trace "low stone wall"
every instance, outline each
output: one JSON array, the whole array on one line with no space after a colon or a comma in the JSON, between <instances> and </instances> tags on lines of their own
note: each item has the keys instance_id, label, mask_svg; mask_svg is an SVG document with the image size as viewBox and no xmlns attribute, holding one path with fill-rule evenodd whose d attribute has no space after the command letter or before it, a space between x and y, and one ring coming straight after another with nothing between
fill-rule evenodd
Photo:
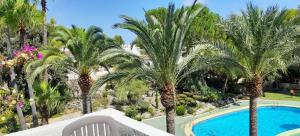
<instances>
[{"instance_id":1,"label":"low stone wall","mask_svg":"<svg viewBox=\"0 0 300 136\"><path fill-rule=\"evenodd\" d=\"M125 116L124 113L114 109L110 108L88 114L84 115L80 117L67 120L55 122L51 124L38 127L14 133L9 134L6 136L62 136L62 131L64 127L76 120L87 117L87 116L100 115L110 116L111 117L118 122L123 126L127 127L129 131L133 132L138 136L142 135L151 136L174 136L166 132L145 124L141 122L137 121Z\"/></svg>"}]
</instances>

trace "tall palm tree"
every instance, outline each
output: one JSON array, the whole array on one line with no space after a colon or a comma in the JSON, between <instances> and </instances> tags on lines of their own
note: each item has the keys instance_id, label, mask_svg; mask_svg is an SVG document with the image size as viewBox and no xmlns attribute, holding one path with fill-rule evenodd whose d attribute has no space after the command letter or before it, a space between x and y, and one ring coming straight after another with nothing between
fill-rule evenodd
<instances>
[{"instance_id":1,"label":"tall palm tree","mask_svg":"<svg viewBox=\"0 0 300 136\"><path fill-rule=\"evenodd\" d=\"M176 12L174 4L169 4L167 11L167 16L163 17L161 22L155 17L148 14L145 14L146 22L134 19L127 16L122 16L124 23L116 24L115 27L126 29L136 34L141 41L140 48L144 50L147 57L146 59L141 57L117 48L107 50L102 53L102 59L107 59L107 60L121 57L130 58L124 65L118 67L125 67L125 68L120 68L112 73L102 77L93 84L91 91L93 92L100 86L106 82L118 78L124 78L131 79L136 78L146 80L153 82L161 88L160 92L161 96L161 104L165 107L167 132L175 134L175 97L177 84L187 75L202 68L200 64L195 62L204 62L198 60L198 54L203 48L198 47L190 54L183 58L181 57L186 37L191 24L196 16L201 12L201 8L194 9L195 4L188 11L184 6ZM125 65L131 69L127 70Z\"/></svg>"},{"instance_id":2,"label":"tall palm tree","mask_svg":"<svg viewBox=\"0 0 300 136\"><path fill-rule=\"evenodd\" d=\"M45 0L33 0L33 2L38 3L39 1L42 8L43 20L43 45L47 45L48 41L47 28L47 14L46 16L47 8L47 1Z\"/></svg>"},{"instance_id":3,"label":"tall palm tree","mask_svg":"<svg viewBox=\"0 0 300 136\"><path fill-rule=\"evenodd\" d=\"M239 65L239 67L242 72L242 77L246 78L247 89L250 97L250 136L257 136L257 99L262 93L264 79L269 75L278 71L285 71L289 65L293 64L300 46L295 43L295 37L297 34L295 23L292 18L289 22L285 22L286 14L287 10L279 10L278 7L274 6L268 8L264 11L255 6L251 3L249 3L246 10L242 12L242 16L233 16L224 24L228 36L233 43L225 47L219 48L221 52L227 54L224 56L230 57L232 61Z\"/></svg>"},{"instance_id":4,"label":"tall palm tree","mask_svg":"<svg viewBox=\"0 0 300 136\"><path fill-rule=\"evenodd\" d=\"M41 0L40 5L41 3L43 15L44 19L43 20L43 45L47 45L47 39L48 41L47 34L47 23L46 25L47 19L46 13L47 9L47 4L46 0Z\"/></svg>"},{"instance_id":5,"label":"tall palm tree","mask_svg":"<svg viewBox=\"0 0 300 136\"><path fill-rule=\"evenodd\" d=\"M52 69L66 70L78 76L78 83L80 87L82 96L83 113L85 114L91 112L91 101L88 95L92 82L91 75L90 75L92 71L97 69L100 65L104 65L100 61L99 54L102 49L101 45L103 42L104 36L101 28L94 26L89 27L87 30L80 28L75 27L77 26L72 26L72 29L67 29L63 27L60 28L53 39L62 42L66 47L62 49L53 47L47 47L42 51L44 55L43 60L33 62L27 66L26 72L31 74L31 81L39 74L43 71L50 67L54 68Z\"/></svg>"}]
</instances>

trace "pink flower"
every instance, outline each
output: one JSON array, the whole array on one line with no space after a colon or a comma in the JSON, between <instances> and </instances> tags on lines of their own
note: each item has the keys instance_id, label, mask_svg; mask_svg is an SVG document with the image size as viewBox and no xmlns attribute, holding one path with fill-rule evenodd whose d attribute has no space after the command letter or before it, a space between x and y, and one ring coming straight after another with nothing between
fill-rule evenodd
<instances>
[{"instance_id":1,"label":"pink flower","mask_svg":"<svg viewBox=\"0 0 300 136\"><path fill-rule=\"evenodd\" d=\"M36 56L38 60L42 60L43 58L43 57L42 53L38 52Z\"/></svg>"},{"instance_id":2,"label":"pink flower","mask_svg":"<svg viewBox=\"0 0 300 136\"><path fill-rule=\"evenodd\" d=\"M23 108L24 106L24 102L23 101L19 101L18 104L20 108Z\"/></svg>"},{"instance_id":3,"label":"pink flower","mask_svg":"<svg viewBox=\"0 0 300 136\"><path fill-rule=\"evenodd\" d=\"M38 49L34 47L29 44L24 44L22 48L21 47L21 52L31 54L32 51L36 51Z\"/></svg>"},{"instance_id":4,"label":"pink flower","mask_svg":"<svg viewBox=\"0 0 300 136\"><path fill-rule=\"evenodd\" d=\"M15 50L14 49L13 54L14 57L18 56L19 52Z\"/></svg>"}]
</instances>

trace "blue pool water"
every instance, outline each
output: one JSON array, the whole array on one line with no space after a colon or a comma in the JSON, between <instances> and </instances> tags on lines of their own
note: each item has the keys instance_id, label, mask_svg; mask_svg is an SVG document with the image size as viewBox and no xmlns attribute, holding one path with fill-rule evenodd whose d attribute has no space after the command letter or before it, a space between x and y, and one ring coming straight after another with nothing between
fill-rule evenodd
<instances>
[{"instance_id":1,"label":"blue pool water","mask_svg":"<svg viewBox=\"0 0 300 136\"><path fill-rule=\"evenodd\" d=\"M198 123L194 125L192 129L193 133L197 136L249 136L249 110L242 110L240 111L234 112L215 117ZM267 106L258 108L258 136L274 136L280 133L293 129L300 128L300 108L287 107L283 106Z\"/></svg>"}]
</instances>

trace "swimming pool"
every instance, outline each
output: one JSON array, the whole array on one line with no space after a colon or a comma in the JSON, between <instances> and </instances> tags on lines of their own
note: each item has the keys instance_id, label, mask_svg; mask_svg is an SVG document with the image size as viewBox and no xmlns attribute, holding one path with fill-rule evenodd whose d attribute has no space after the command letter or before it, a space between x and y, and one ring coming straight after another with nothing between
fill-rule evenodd
<instances>
[{"instance_id":1,"label":"swimming pool","mask_svg":"<svg viewBox=\"0 0 300 136\"><path fill-rule=\"evenodd\" d=\"M192 128L193 133L197 136L249 136L249 109L245 110L242 110L218 116L195 124ZM267 106L263 107L258 107L258 136L273 136L286 131L298 128L300 128L300 108L291 107L283 106Z\"/></svg>"}]
</instances>

